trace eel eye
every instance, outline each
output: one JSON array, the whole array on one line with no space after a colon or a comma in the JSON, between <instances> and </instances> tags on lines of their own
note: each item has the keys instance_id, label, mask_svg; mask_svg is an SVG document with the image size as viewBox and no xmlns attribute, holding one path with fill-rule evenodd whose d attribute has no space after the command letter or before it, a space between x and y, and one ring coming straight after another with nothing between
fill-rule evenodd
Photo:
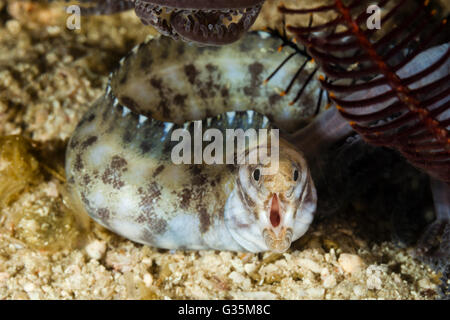
<instances>
[{"instance_id":1,"label":"eel eye","mask_svg":"<svg viewBox=\"0 0 450 320\"><path fill-rule=\"evenodd\" d=\"M298 170L296 169L295 168L293 175L293 180L296 181L298 180L299 174Z\"/></svg>"},{"instance_id":2,"label":"eel eye","mask_svg":"<svg viewBox=\"0 0 450 320\"><path fill-rule=\"evenodd\" d=\"M260 169L255 169L253 172L253 177L255 181L259 181L260 177Z\"/></svg>"}]
</instances>

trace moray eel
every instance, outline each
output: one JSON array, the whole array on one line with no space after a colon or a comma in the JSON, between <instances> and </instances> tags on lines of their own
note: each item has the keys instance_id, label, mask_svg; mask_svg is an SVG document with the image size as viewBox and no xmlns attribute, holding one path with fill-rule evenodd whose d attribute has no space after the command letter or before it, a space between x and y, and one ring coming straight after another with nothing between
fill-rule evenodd
<instances>
[{"instance_id":1,"label":"moray eel","mask_svg":"<svg viewBox=\"0 0 450 320\"><path fill-rule=\"evenodd\" d=\"M225 45L238 40L246 33L256 20L265 0L83 0L89 5L81 7L83 15L102 14L112 14L134 8L136 14L145 25L151 25L163 35L190 42L194 42L204 45Z\"/></svg>"},{"instance_id":2,"label":"moray eel","mask_svg":"<svg viewBox=\"0 0 450 320\"><path fill-rule=\"evenodd\" d=\"M225 47L201 47L163 37L150 40L134 48L130 54L122 59L119 68L111 74L105 94L96 101L79 123L68 144L66 155L66 173L71 194L94 220L112 231L136 242L165 249L207 249L256 252L271 251L282 252L306 232L313 219L317 200L315 188L305 159L301 151L283 139L300 126L302 120L311 116L319 90L318 81L309 83L297 103L290 104L315 67L299 54L294 55L264 86L265 80L295 50L289 47L278 53L282 40L261 32L247 34L241 41ZM173 133L180 129L192 136L200 125L204 131L213 128L225 137L227 129L280 130L278 158L271 158L270 163L208 164L204 160L199 162L175 164L172 155L180 140L173 139ZM247 142L244 149L247 156L251 155L261 143L259 139L256 146ZM278 170L264 175L264 170L275 163ZM289 94L281 94L290 83L292 88ZM204 136L202 146L209 145ZM298 66L305 64L299 74Z\"/></svg>"},{"instance_id":3,"label":"moray eel","mask_svg":"<svg viewBox=\"0 0 450 320\"><path fill-rule=\"evenodd\" d=\"M258 16L264 0L182 0L171 0L167 1L157 0L135 0L135 10L136 14L144 24L153 26L160 32L165 35L170 36L176 39L180 38L186 41L199 43L209 45L222 45L231 43L238 40L253 24Z\"/></svg>"}]
</instances>

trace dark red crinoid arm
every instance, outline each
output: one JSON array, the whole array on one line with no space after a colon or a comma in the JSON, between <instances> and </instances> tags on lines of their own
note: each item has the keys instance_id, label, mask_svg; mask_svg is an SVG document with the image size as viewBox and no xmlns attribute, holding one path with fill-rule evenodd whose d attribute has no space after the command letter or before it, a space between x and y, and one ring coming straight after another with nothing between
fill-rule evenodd
<instances>
[{"instance_id":1,"label":"dark red crinoid arm","mask_svg":"<svg viewBox=\"0 0 450 320\"><path fill-rule=\"evenodd\" d=\"M288 28L307 49L328 77L320 79L343 117L348 120L351 125L368 143L395 148L403 154L411 163L443 181L450 182L450 59L449 30L446 19L434 23L436 11L429 8L429 1L422 2L407 0L379 0L377 4L382 13L381 29L369 29L366 22L371 13L366 12L367 7L375 2L355 1L346 4L341 0L335 0L332 4L309 9L294 9L281 6L280 11L286 14L310 14L310 22L308 26L289 26ZM321 24L313 24L314 16L319 13L329 13L331 17L328 22Z\"/></svg>"}]
</instances>

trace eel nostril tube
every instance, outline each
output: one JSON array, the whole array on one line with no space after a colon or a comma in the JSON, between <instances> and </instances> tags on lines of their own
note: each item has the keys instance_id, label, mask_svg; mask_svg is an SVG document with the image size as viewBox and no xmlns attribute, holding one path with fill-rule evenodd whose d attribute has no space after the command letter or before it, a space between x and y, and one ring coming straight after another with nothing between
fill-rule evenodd
<instances>
[{"instance_id":1,"label":"eel nostril tube","mask_svg":"<svg viewBox=\"0 0 450 320\"><path fill-rule=\"evenodd\" d=\"M274 194L272 200L270 214L270 220L273 227L276 228L280 223L281 218L280 215L279 205L278 198L276 194Z\"/></svg>"}]
</instances>

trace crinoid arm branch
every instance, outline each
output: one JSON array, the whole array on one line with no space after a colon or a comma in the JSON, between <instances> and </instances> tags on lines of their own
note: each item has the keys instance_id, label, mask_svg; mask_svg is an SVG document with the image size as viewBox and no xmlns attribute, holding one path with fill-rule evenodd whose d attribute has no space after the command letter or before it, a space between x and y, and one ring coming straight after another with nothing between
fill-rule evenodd
<instances>
[{"instance_id":1,"label":"crinoid arm branch","mask_svg":"<svg viewBox=\"0 0 450 320\"><path fill-rule=\"evenodd\" d=\"M431 184L433 195L433 200L435 205L436 217L437 220L445 220L450 222L450 186L446 183L435 179L431 179Z\"/></svg>"},{"instance_id":2,"label":"crinoid arm branch","mask_svg":"<svg viewBox=\"0 0 450 320\"><path fill-rule=\"evenodd\" d=\"M291 9L281 6L282 13L299 15L310 14L312 19L318 12L329 12L331 17L328 21L306 26L291 26L287 27L306 48L327 76L320 78L323 86L337 106L340 113L359 134L369 143L396 149L415 166L422 169L432 176L450 183L450 74L450 52L447 19L437 19L437 11L429 8L430 1L381 0L376 3L384 9L381 29L368 30L366 23L365 2L359 1L347 2L336 0L332 4L309 9ZM403 10L410 3L413 14L405 15ZM389 26L389 21L396 21L396 26Z\"/></svg>"},{"instance_id":3,"label":"crinoid arm branch","mask_svg":"<svg viewBox=\"0 0 450 320\"><path fill-rule=\"evenodd\" d=\"M435 179L431 179L431 185L436 217L435 221L427 227L420 240L417 247L418 255L441 259L450 257L450 187L447 183Z\"/></svg>"}]
</instances>

